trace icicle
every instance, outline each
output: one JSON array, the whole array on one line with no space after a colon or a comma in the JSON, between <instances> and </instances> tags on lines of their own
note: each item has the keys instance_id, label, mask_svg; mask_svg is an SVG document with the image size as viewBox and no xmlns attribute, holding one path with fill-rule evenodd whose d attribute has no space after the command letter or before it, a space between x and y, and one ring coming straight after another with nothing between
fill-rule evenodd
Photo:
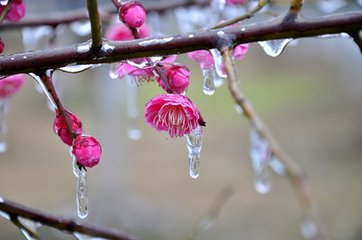
<instances>
[{"instance_id":1,"label":"icicle","mask_svg":"<svg viewBox=\"0 0 362 240\"><path fill-rule=\"evenodd\" d=\"M286 174L286 169L284 165L277 157L273 155L270 160L269 165L274 171L275 172L280 175L283 176Z\"/></svg>"},{"instance_id":2,"label":"icicle","mask_svg":"<svg viewBox=\"0 0 362 240\"><path fill-rule=\"evenodd\" d=\"M189 173L191 177L195 179L199 176L200 170L200 163L199 158L200 160L200 154L202 146L202 128L201 126L197 126L196 128L191 131L191 133L186 136L186 139L189 156Z\"/></svg>"},{"instance_id":3,"label":"icicle","mask_svg":"<svg viewBox=\"0 0 362 240\"><path fill-rule=\"evenodd\" d=\"M251 145L250 156L252 160L252 165L254 170L255 178L255 190L260 193L266 193L270 191L271 187L271 180L269 175L268 166L269 161L270 163L271 153L269 143L266 139L260 136L255 129L252 129L250 135Z\"/></svg>"},{"instance_id":4,"label":"icicle","mask_svg":"<svg viewBox=\"0 0 362 240\"><path fill-rule=\"evenodd\" d=\"M6 152L7 148L6 136L7 130L7 121L8 103L8 99L6 98L4 99L0 99L0 153Z\"/></svg>"},{"instance_id":5,"label":"icicle","mask_svg":"<svg viewBox=\"0 0 362 240\"><path fill-rule=\"evenodd\" d=\"M114 63L110 65L109 73L109 77L112 79L117 79L118 77L117 69L118 65L118 63Z\"/></svg>"},{"instance_id":6,"label":"icicle","mask_svg":"<svg viewBox=\"0 0 362 240\"><path fill-rule=\"evenodd\" d=\"M214 80L215 78L214 73L215 73L213 68L209 69L204 69L202 70L203 78L203 93L207 95L213 95L215 91L215 87Z\"/></svg>"},{"instance_id":7,"label":"icicle","mask_svg":"<svg viewBox=\"0 0 362 240\"><path fill-rule=\"evenodd\" d=\"M74 176L78 178L79 176L79 171L80 171L79 167L77 163L77 159L76 159L74 154L72 152L72 147L70 147L69 150L70 155L72 159L72 169L74 175L76 175Z\"/></svg>"},{"instance_id":8,"label":"icicle","mask_svg":"<svg viewBox=\"0 0 362 240\"><path fill-rule=\"evenodd\" d=\"M276 57L280 55L289 42L293 40L294 39L287 38L289 39L282 39L274 40L262 41L258 42L262 47L266 54L272 57Z\"/></svg>"},{"instance_id":9,"label":"icicle","mask_svg":"<svg viewBox=\"0 0 362 240\"><path fill-rule=\"evenodd\" d=\"M77 200L77 209L78 217L83 219L87 217L88 215L88 204L87 185L87 172L85 168L81 168L79 171L79 174L77 178L77 196L76 194Z\"/></svg>"},{"instance_id":10,"label":"icicle","mask_svg":"<svg viewBox=\"0 0 362 240\"><path fill-rule=\"evenodd\" d=\"M307 215L303 217L300 227L300 230L302 234L305 239L315 239L315 238L317 235L318 229L317 231L317 226L314 220L310 215Z\"/></svg>"},{"instance_id":11,"label":"icicle","mask_svg":"<svg viewBox=\"0 0 362 240\"><path fill-rule=\"evenodd\" d=\"M214 60L214 64L217 75L221 78L226 78L227 76L227 75L223 69L223 62L221 54L218 49L211 49L210 51L212 55Z\"/></svg>"},{"instance_id":12,"label":"icicle","mask_svg":"<svg viewBox=\"0 0 362 240\"><path fill-rule=\"evenodd\" d=\"M63 67L59 68L59 70L67 73L79 73L87 70L92 68L96 66L98 66L99 65L85 64L83 65L70 65Z\"/></svg>"},{"instance_id":13,"label":"icicle","mask_svg":"<svg viewBox=\"0 0 362 240\"><path fill-rule=\"evenodd\" d=\"M125 80L126 80L127 88L127 110L128 120L129 122L127 132L130 139L134 140L138 140L142 137L142 133L140 129L138 127L138 123L137 123L139 115L138 104L138 89L135 78L132 76L127 76Z\"/></svg>"},{"instance_id":14,"label":"icicle","mask_svg":"<svg viewBox=\"0 0 362 240\"><path fill-rule=\"evenodd\" d=\"M37 75L33 73L29 73L29 75L35 79L40 87L41 87L46 96L48 101L49 101L50 104L53 108L55 110L57 109L56 104L55 104L53 99L49 92L47 90L40 77Z\"/></svg>"},{"instance_id":15,"label":"icicle","mask_svg":"<svg viewBox=\"0 0 362 240\"><path fill-rule=\"evenodd\" d=\"M70 29L79 36L82 37L90 35L91 31L91 26L89 21L77 21L79 22L74 22L70 24Z\"/></svg>"}]
</instances>

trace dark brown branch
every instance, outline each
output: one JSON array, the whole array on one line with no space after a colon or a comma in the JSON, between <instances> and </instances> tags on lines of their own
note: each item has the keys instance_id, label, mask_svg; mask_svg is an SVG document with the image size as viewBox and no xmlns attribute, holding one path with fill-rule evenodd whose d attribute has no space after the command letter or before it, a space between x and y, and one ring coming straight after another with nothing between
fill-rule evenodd
<instances>
[{"instance_id":1,"label":"dark brown branch","mask_svg":"<svg viewBox=\"0 0 362 240\"><path fill-rule=\"evenodd\" d=\"M22 217L38 223L58 229L67 233L76 233L85 234L89 236L98 237L107 239L122 240L133 240L136 239L122 232L108 229L101 227L85 223L81 223L77 221L71 219L58 217L38 211L8 200L6 200L0 197L0 211L6 213L10 216Z\"/></svg>"},{"instance_id":2,"label":"dark brown branch","mask_svg":"<svg viewBox=\"0 0 362 240\"><path fill-rule=\"evenodd\" d=\"M97 50L101 48L102 44L102 36L101 21L100 16L98 10L98 0L88 0L87 3L88 14L89 16L91 28L92 42L92 49Z\"/></svg>"},{"instance_id":3,"label":"dark brown branch","mask_svg":"<svg viewBox=\"0 0 362 240\"><path fill-rule=\"evenodd\" d=\"M238 44L277 39L311 37L326 34L331 34L343 32L355 32L362 29L362 12L356 13L344 13L332 16L316 18L317 19L298 19L298 21L291 20L287 18L279 18L274 21L255 24L245 25L242 32L238 26L234 26L216 30L201 31L190 34L176 35L172 35L155 38L141 39L129 41L115 42L108 42L111 47L104 51L93 53L87 45L75 45L68 47L15 54L0 57L0 75L9 75L19 73L26 73L50 69L54 69L72 64L86 64L109 63L115 62L126 59L159 55L179 54L201 49L209 49L216 48L227 39L233 44Z\"/></svg>"},{"instance_id":4,"label":"dark brown branch","mask_svg":"<svg viewBox=\"0 0 362 240\"><path fill-rule=\"evenodd\" d=\"M0 26L0 30L7 30L25 27L30 27L43 26L45 25L55 27L61 24L67 24L71 23L75 21L84 21L89 20L88 12L84 9L79 9L77 10L65 11L61 13L55 13L50 15L42 16L38 16L25 19L20 22L14 23L5 23ZM201 6L205 6L209 4L210 0L171 0L173 1L165 0L150 3L145 2L144 5L147 12L159 12L161 13L168 10L177 8L177 7L197 5ZM103 21L109 21L112 13L113 15L117 11L113 5L112 6L100 8L100 16Z\"/></svg>"}]
</instances>

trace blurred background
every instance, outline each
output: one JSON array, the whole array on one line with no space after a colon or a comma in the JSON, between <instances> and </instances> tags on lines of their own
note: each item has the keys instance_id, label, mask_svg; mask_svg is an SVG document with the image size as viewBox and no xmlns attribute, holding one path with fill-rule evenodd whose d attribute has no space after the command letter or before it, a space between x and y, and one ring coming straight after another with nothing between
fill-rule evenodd
<instances>
[{"instance_id":1,"label":"blurred background","mask_svg":"<svg viewBox=\"0 0 362 240\"><path fill-rule=\"evenodd\" d=\"M208 229L200 233L199 239L267 239L271 240L290 239L303 240L299 230L300 212L296 196L287 179L271 172L273 186L268 194L259 194L254 189L254 176L249 155L249 124L236 112L226 84L217 89L214 95L208 97L202 93L202 74L197 64L181 54L176 61L188 66L192 73L188 95L199 108L206 122L201 159L201 174L197 180L189 178L187 150L184 138L170 139L168 135L149 128L142 119L144 104L152 97L163 92L155 83L144 84L139 87L139 126L143 137L135 142L127 137L126 81L110 78L108 72L111 65L105 65L77 74L57 72L57 87L65 107L79 116L83 122L85 133L96 137L104 147L101 163L88 171L89 217L83 221L125 231L141 239L188 239L193 235L216 202L221 210ZM275 58L268 56L257 43L252 43L245 59L237 63L242 86L246 94L284 148L301 167L306 170L320 219L327 232L333 239L346 240L362 240L362 129L361 125L362 113L362 58L358 48L350 38L303 38L290 44L280 56ZM10 110L8 118L8 151L0 155L0 196L46 212L76 219L76 179L73 174L68 149L53 132L52 127L55 114L49 110L45 96L36 92L34 79L28 77L24 88L10 100ZM82 22L72 30L70 26L58 26L54 44L49 46L49 34L37 40L34 46L43 48L80 43L89 39L89 35L79 33ZM28 8L27 17L33 17L40 13L50 15L53 11L74 9L85 5L85 1L34 1L25 1ZM152 18L154 31L166 33L177 32L178 20L175 10L161 15L154 14ZM0 32L6 46L6 54L24 51L27 41L20 30ZM0 239L23 239L21 232L5 219L0 218ZM40 227L38 231L42 239L76 239L71 236L46 227ZM308 3L305 15L313 16L328 13L320 8L317 3ZM350 9L361 11L361 7L355 2L348 2L332 12ZM157 26L157 18L168 25ZM220 195L226 197L225 201L218 200Z\"/></svg>"}]
</instances>

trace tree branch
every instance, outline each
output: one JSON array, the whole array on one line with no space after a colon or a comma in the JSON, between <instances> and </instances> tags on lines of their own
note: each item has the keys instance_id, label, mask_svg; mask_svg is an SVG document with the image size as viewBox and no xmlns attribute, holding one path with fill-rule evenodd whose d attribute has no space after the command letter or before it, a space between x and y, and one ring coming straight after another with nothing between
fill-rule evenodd
<instances>
[{"instance_id":1,"label":"tree branch","mask_svg":"<svg viewBox=\"0 0 362 240\"><path fill-rule=\"evenodd\" d=\"M92 44L92 49L98 50L101 48L102 44L102 36L101 21L98 10L98 0L88 0L87 3L87 7L91 26Z\"/></svg>"},{"instance_id":2,"label":"tree branch","mask_svg":"<svg viewBox=\"0 0 362 240\"><path fill-rule=\"evenodd\" d=\"M286 154L258 114L252 105L244 95L239 86L239 79L237 71L231 56L231 50L229 47L225 47L221 50L226 72L228 76L229 90L236 104L240 106L243 111L244 116L246 117L252 127L263 137L268 141L272 154L278 158L285 166L287 175L286 175L291 183L293 188L296 192L299 202L302 214L304 218L311 219L317 228L316 237L315 239L328 239L319 225L316 216L314 204L312 200L310 191L305 178L305 174L295 162L291 160L289 156Z\"/></svg>"},{"instance_id":3,"label":"tree branch","mask_svg":"<svg viewBox=\"0 0 362 240\"><path fill-rule=\"evenodd\" d=\"M311 37L326 34L331 34L343 32L355 32L362 29L362 12L356 13L344 13L332 16L309 19L299 19L296 21L285 18L278 18L274 21L247 25L243 26L243 31L237 26L233 26L217 30L201 31L188 34L178 35L170 35L162 37L141 39L136 40L119 42L109 41L107 51L94 52L90 51L89 43L85 43L56 49L42 50L9 55L0 57L0 75L9 75L19 73L26 73L50 69L54 69L74 64L87 64L110 63L127 59L159 55L164 55L179 54L201 49L208 49L217 48L224 40L229 40L233 45L238 44L277 39Z\"/></svg>"},{"instance_id":4,"label":"tree branch","mask_svg":"<svg viewBox=\"0 0 362 240\"><path fill-rule=\"evenodd\" d=\"M40 223L47 226L53 227L67 233L77 233L84 234L90 236L109 239L120 240L134 240L136 239L122 232L108 229L85 223L81 223L72 219L57 217L47 214L41 212L24 206L14 202L4 199L0 197L0 211L6 213L10 216L26 218L32 221Z\"/></svg>"}]
</instances>

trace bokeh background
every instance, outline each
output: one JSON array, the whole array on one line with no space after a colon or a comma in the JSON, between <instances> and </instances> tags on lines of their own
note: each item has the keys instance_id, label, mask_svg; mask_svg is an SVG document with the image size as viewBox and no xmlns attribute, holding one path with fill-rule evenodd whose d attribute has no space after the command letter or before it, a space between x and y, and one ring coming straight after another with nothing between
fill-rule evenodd
<instances>
[{"instance_id":1,"label":"bokeh background","mask_svg":"<svg viewBox=\"0 0 362 240\"><path fill-rule=\"evenodd\" d=\"M226 190L231 194L222 205L222 209L210 228L200 234L199 239L276 239L303 239L299 232L300 212L293 189L286 179L272 173L273 186L270 193L263 195L256 193L253 188L254 177L249 156L249 127L246 121L236 113L226 85L219 88L213 96L205 96L202 92L202 77L199 67L182 55L176 61L186 64L192 70L191 83L188 95L198 106L206 122L201 160L201 176L195 181L188 176L187 148L184 139L171 139L166 135L148 127L140 116L139 125L144 137L137 141L130 140L127 135L126 98L126 86L123 80L110 79L108 75L109 65L101 66L79 74L56 73L59 78L57 86L65 107L75 113L83 120L85 132L96 137L102 143L103 153L101 165L89 170L89 217L83 221L123 230L141 239L188 239L219 196ZM328 234L339 240L362 240L362 129L361 125L362 113L362 58L358 48L350 38L311 38L298 40L293 46L288 46L281 56L274 58L267 56L257 43L251 44L250 50L245 59L237 63L243 89L284 148L307 173L320 218ZM68 149L52 131L53 113L48 109L46 98L35 90L33 79L28 78L24 88L12 99L8 119L8 152L0 154L0 196L54 214L76 218L75 192L77 179L73 176ZM85 1L35 1L26 1L30 17L47 11L64 10L83 6ZM24 51L21 31L0 32L6 46L5 54ZM59 46L86 41L90 36L79 36L64 25L57 34L55 44ZM0 218L0 239L23 239L21 232L5 219ZM139 105L142 116L144 103L162 90L154 83L140 85ZM40 227L39 232L44 239L76 239L71 236L46 227ZM177 24L173 13L162 15L162 23L168 23L166 29L176 29ZM48 42L46 37L43 45L45 49ZM355 10L362 11L354 4Z\"/></svg>"}]
</instances>

